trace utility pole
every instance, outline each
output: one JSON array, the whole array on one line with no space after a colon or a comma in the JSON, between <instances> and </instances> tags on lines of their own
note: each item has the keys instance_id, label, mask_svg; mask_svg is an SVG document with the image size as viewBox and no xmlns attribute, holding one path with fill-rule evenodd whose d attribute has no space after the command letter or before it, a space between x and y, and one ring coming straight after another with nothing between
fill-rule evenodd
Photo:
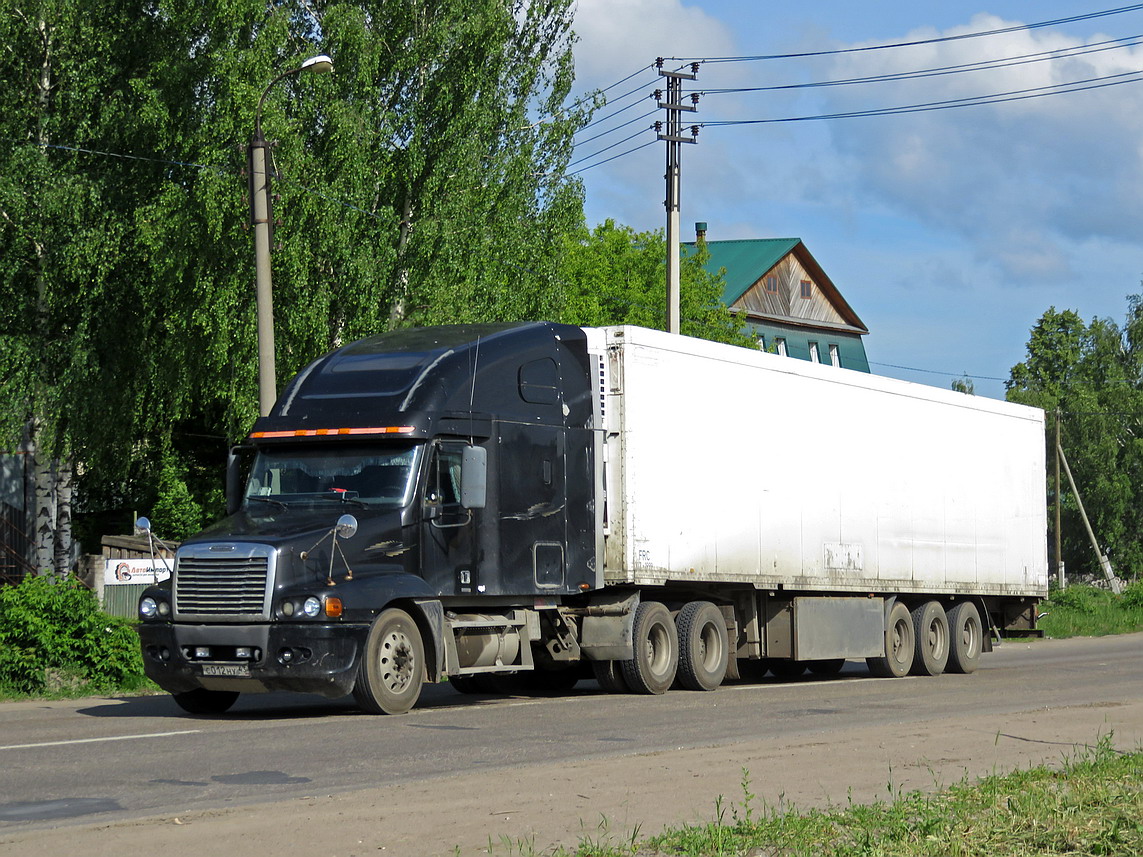
<instances>
[{"instance_id":1,"label":"utility pole","mask_svg":"<svg viewBox=\"0 0 1143 857\"><path fill-rule=\"evenodd\" d=\"M333 63L329 56L324 54L307 59L298 67L279 74L264 89L257 104L253 137L248 149L248 165L250 186L251 224L254 228L258 356L259 402L261 417L269 414L276 398L276 378L271 267L272 214L270 184L272 170L268 166L267 150L268 145L262 131L261 120L264 103L273 86L285 78L302 72L327 73L333 71Z\"/></svg>"},{"instance_id":2,"label":"utility pole","mask_svg":"<svg viewBox=\"0 0 1143 857\"><path fill-rule=\"evenodd\" d=\"M1093 549L1112 592L1117 595L1122 594L1122 582L1115 574L1108 558L1101 549L1087 515L1065 454L1061 445L1057 443L1056 449L1077 504L1077 508L1084 524Z\"/></svg>"},{"instance_id":3,"label":"utility pole","mask_svg":"<svg viewBox=\"0 0 1143 857\"><path fill-rule=\"evenodd\" d=\"M697 143L698 125L691 125L691 137L683 137L681 112L697 112L698 93L691 94L691 104L682 104L682 80L696 80L699 67L697 62L690 64L691 72L668 71L663 68L665 58L655 60L659 75L667 79L666 101L662 100L662 90L655 91L658 107L667 110L665 130L662 122L655 122L658 140L667 142L666 167L666 196L665 205L667 212L667 331L676 334L680 333L680 199L681 143Z\"/></svg>"},{"instance_id":4,"label":"utility pole","mask_svg":"<svg viewBox=\"0 0 1143 857\"><path fill-rule=\"evenodd\" d=\"M1061 506L1062 502L1060 464L1061 436L1061 419L1059 407L1055 414L1055 452L1054 477L1055 487L1054 510L1054 548L1058 587L1062 589L1066 587L1066 578L1062 550L1061 517Z\"/></svg>"}]
</instances>

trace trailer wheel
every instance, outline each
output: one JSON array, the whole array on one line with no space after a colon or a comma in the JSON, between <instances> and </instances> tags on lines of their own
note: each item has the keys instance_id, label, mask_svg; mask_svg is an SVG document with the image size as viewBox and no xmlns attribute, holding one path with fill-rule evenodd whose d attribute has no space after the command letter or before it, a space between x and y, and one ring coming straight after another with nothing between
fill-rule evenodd
<instances>
[{"instance_id":1,"label":"trailer wheel","mask_svg":"<svg viewBox=\"0 0 1143 857\"><path fill-rule=\"evenodd\" d=\"M403 610L392 608L382 612L372 626L365 643L363 657L353 691L353 696L362 709L371 714L402 714L410 710L418 699L422 688L425 666L424 647L418 627L412 618Z\"/></svg>"},{"instance_id":2,"label":"trailer wheel","mask_svg":"<svg viewBox=\"0 0 1143 857\"><path fill-rule=\"evenodd\" d=\"M872 674L878 677L902 677L908 673L912 665L915 642L914 628L910 612L906 606L900 602L896 602L891 609L886 623L885 638L885 655L876 657L867 658L867 664Z\"/></svg>"},{"instance_id":3,"label":"trailer wheel","mask_svg":"<svg viewBox=\"0 0 1143 857\"><path fill-rule=\"evenodd\" d=\"M173 699L180 708L189 713L199 715L212 715L224 713L235 703L239 696L239 691L222 691L197 688L186 692L173 694Z\"/></svg>"},{"instance_id":4,"label":"trailer wheel","mask_svg":"<svg viewBox=\"0 0 1143 857\"><path fill-rule=\"evenodd\" d=\"M808 662L808 667L811 674L818 676L835 676L839 674L843 668L846 662L844 658L839 658L835 659L827 659L813 660Z\"/></svg>"},{"instance_id":5,"label":"trailer wheel","mask_svg":"<svg viewBox=\"0 0 1143 857\"><path fill-rule=\"evenodd\" d=\"M641 602L636 610L633 633L634 658L621 662L623 675L629 688L635 693L662 694L669 689L675 678L678 662L678 639L675 624L667 608L659 602Z\"/></svg>"},{"instance_id":6,"label":"trailer wheel","mask_svg":"<svg viewBox=\"0 0 1143 857\"><path fill-rule=\"evenodd\" d=\"M711 692L721 685L726 676L728 661L728 640L726 622L720 610L712 602L696 601L685 604L675 620L679 647L678 680L685 689Z\"/></svg>"},{"instance_id":7,"label":"trailer wheel","mask_svg":"<svg viewBox=\"0 0 1143 857\"><path fill-rule=\"evenodd\" d=\"M740 679L746 682L754 683L762 681L769 671L772 664L770 660L766 658L756 659L738 658L738 668Z\"/></svg>"},{"instance_id":8,"label":"trailer wheel","mask_svg":"<svg viewBox=\"0 0 1143 857\"><path fill-rule=\"evenodd\" d=\"M593 674L595 678L605 692L612 693L628 693L630 689L624 679L620 661L609 660L591 661Z\"/></svg>"},{"instance_id":9,"label":"trailer wheel","mask_svg":"<svg viewBox=\"0 0 1143 857\"><path fill-rule=\"evenodd\" d=\"M770 670L775 677L784 681L794 680L802 676L806 671L809 663L785 658L775 658L770 663Z\"/></svg>"},{"instance_id":10,"label":"trailer wheel","mask_svg":"<svg viewBox=\"0 0 1143 857\"><path fill-rule=\"evenodd\" d=\"M948 622L950 634L950 645L948 661L948 671L955 673L969 674L976 670L983 647L983 631L979 611L972 602L960 602L948 612Z\"/></svg>"},{"instance_id":11,"label":"trailer wheel","mask_svg":"<svg viewBox=\"0 0 1143 857\"><path fill-rule=\"evenodd\" d=\"M934 676L939 675L944 671L949 655L949 623L943 607L936 601L928 601L915 608L912 612L915 636L915 644L913 662L911 670L912 674Z\"/></svg>"}]
</instances>

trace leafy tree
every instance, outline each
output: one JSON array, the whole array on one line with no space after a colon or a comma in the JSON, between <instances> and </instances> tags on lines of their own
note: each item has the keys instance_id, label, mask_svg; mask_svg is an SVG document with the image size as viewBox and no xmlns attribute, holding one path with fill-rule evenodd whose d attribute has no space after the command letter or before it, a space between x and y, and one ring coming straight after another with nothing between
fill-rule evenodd
<instances>
[{"instance_id":1,"label":"leafy tree","mask_svg":"<svg viewBox=\"0 0 1143 857\"><path fill-rule=\"evenodd\" d=\"M1060 412L1062 444L1095 532L1120 577L1138 577L1143 570L1143 426L1143 306L1136 295L1128 299L1128 315L1122 327L1108 319L1096 318L1086 325L1074 311L1049 308L1030 333L1026 360L1014 367L1006 386L1008 400L1041 407L1050 415ZM1070 490L1063 496L1062 547L1066 567L1073 573L1101 574ZM1055 437L1049 422L1048 461L1054 454Z\"/></svg>"},{"instance_id":2,"label":"leafy tree","mask_svg":"<svg viewBox=\"0 0 1143 857\"><path fill-rule=\"evenodd\" d=\"M954 379L951 383L951 389L968 395L975 395L975 389L973 379L966 374L961 379Z\"/></svg>"},{"instance_id":3,"label":"leafy tree","mask_svg":"<svg viewBox=\"0 0 1143 857\"><path fill-rule=\"evenodd\" d=\"M581 187L563 176L581 109L564 105L572 77L570 45L571 0L407 0L403 3L210 0L191 4L116 0L0 0L0 76L13 84L0 89L0 364L0 435L12 444L27 427L41 451L42 496L59 495L60 476L78 470L87 510L165 506L189 520L210 500L196 473L245 431L257 411L252 259L241 173L256 106L267 83L311 54L330 53L338 70L332 77L288 76L267 93L261 124L274 148L277 229L274 268L279 376L288 377L330 347L394 325L549 316L562 234L582 220ZM59 532L60 515L45 502L39 527L49 535Z\"/></svg>"},{"instance_id":4,"label":"leafy tree","mask_svg":"<svg viewBox=\"0 0 1143 857\"><path fill-rule=\"evenodd\" d=\"M560 319L569 323L593 326L616 324L629 324L661 329L666 328L666 244L662 231L639 232L609 220L591 230L582 227L566 236L560 278ZM723 277L712 275L702 267L708 256L702 248L683 257L680 270L680 307L681 333L690 336L754 347L754 342L743 330L743 325L721 301L723 290Z\"/></svg>"}]
</instances>

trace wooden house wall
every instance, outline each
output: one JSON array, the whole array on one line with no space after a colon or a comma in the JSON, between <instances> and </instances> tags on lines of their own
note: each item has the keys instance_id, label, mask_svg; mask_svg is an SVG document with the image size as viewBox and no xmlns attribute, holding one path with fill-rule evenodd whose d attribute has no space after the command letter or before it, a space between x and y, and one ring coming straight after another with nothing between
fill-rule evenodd
<instances>
[{"instance_id":1,"label":"wooden house wall","mask_svg":"<svg viewBox=\"0 0 1143 857\"><path fill-rule=\"evenodd\" d=\"M781 317L807 322L822 322L847 326L846 321L829 301L817 284L794 255L790 254L762 276L735 302L734 307L743 309L750 315ZM772 277L776 279L777 289L774 293L766 289L766 280ZM803 282L809 282L811 286L809 299L801 296Z\"/></svg>"}]
</instances>

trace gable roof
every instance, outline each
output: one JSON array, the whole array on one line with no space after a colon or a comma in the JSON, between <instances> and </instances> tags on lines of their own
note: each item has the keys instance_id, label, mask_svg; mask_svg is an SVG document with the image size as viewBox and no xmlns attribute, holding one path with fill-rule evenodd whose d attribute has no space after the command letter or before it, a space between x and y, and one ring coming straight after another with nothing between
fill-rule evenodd
<instances>
[{"instance_id":1,"label":"gable roof","mask_svg":"<svg viewBox=\"0 0 1143 857\"><path fill-rule=\"evenodd\" d=\"M732 307L784 259L792 254L819 287L822 293L848 326L860 333L867 333L868 329L841 294L799 238L774 238L707 241L705 245L710 256L703 267L712 274L717 274L720 269L725 269L725 284L722 299L726 305ZM693 252L694 243L687 243L684 252Z\"/></svg>"}]
</instances>

